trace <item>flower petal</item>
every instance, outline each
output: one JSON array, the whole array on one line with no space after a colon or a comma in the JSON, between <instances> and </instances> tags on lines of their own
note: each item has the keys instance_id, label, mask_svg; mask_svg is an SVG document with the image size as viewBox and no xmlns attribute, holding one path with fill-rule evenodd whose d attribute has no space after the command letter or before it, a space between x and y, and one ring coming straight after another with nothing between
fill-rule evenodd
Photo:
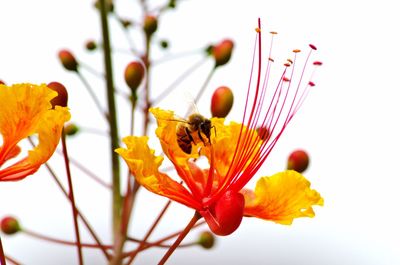
<instances>
[{"instance_id":1,"label":"flower petal","mask_svg":"<svg viewBox=\"0 0 400 265\"><path fill-rule=\"evenodd\" d=\"M244 215L251 216L273 221L277 223L288 225L292 223L294 218L301 217L314 217L313 205L323 205L323 199L317 191L310 189L310 182L304 178L301 174L295 171L290 170L278 173L270 177L264 177L258 180L256 187L255 192L247 190L243 191L245 198L245 206Z\"/></svg>"},{"instance_id":2,"label":"flower petal","mask_svg":"<svg viewBox=\"0 0 400 265\"><path fill-rule=\"evenodd\" d=\"M28 156L0 171L0 181L12 181L19 180L37 171L42 164L46 162L53 154L58 144L64 123L71 118L68 108L58 106L54 109L51 108L50 100L58 94L44 85L19 84L11 87L3 86L0 87L0 105L3 107L0 115L0 131L3 137L3 144L0 148L0 166L7 160L16 156L20 150L17 145L19 141L33 134L37 133L39 138L39 144L34 149L29 151Z\"/></svg>"},{"instance_id":3,"label":"flower petal","mask_svg":"<svg viewBox=\"0 0 400 265\"><path fill-rule=\"evenodd\" d=\"M154 156L154 150L149 148L147 143L149 138L146 136L141 137L131 136L123 138L123 142L127 145L127 149L123 148L119 148L114 150L124 158L131 172L139 183L152 192L164 196L181 203L189 207L197 209L201 207L201 206L185 188L180 184L172 179L166 174L159 172L158 168L159 168L163 160L163 156Z\"/></svg>"}]
</instances>

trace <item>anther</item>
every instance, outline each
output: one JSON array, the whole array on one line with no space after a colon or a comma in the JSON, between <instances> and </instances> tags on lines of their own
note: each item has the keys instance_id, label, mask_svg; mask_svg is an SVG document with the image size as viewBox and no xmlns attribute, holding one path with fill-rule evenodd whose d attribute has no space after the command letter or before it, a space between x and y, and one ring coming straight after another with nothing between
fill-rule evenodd
<instances>
[{"instance_id":1,"label":"anther","mask_svg":"<svg viewBox=\"0 0 400 265\"><path fill-rule=\"evenodd\" d=\"M309 81L308 85L312 87L316 86L315 85L315 83L311 81Z\"/></svg>"},{"instance_id":2,"label":"anther","mask_svg":"<svg viewBox=\"0 0 400 265\"><path fill-rule=\"evenodd\" d=\"M313 65L317 66L321 66L322 64L323 63L319 61L315 61L314 63L313 61Z\"/></svg>"},{"instance_id":3,"label":"anther","mask_svg":"<svg viewBox=\"0 0 400 265\"><path fill-rule=\"evenodd\" d=\"M316 46L312 44L309 44L309 47L314 50L317 50Z\"/></svg>"},{"instance_id":4,"label":"anther","mask_svg":"<svg viewBox=\"0 0 400 265\"><path fill-rule=\"evenodd\" d=\"M294 53L298 53L302 51L299 49L294 49L293 51Z\"/></svg>"}]
</instances>

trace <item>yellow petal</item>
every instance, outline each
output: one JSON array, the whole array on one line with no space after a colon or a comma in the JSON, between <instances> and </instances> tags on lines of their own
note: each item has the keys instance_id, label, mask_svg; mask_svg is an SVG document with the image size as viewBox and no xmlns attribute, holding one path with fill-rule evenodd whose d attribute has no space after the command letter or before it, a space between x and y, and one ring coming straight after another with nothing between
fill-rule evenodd
<instances>
[{"instance_id":1,"label":"yellow petal","mask_svg":"<svg viewBox=\"0 0 400 265\"><path fill-rule=\"evenodd\" d=\"M5 181L21 179L37 171L41 165L47 161L53 154L59 142L64 123L70 119L70 114L67 108L58 106L54 109L51 109L50 100L58 94L44 85L19 84L10 87L4 86L0 86L0 105L2 109L0 116L0 131L3 137L3 144L0 148L0 166L7 160L12 158L19 153L19 148L17 145L19 141L33 134L38 134L39 144L33 150L29 151L28 156L8 167L4 169L0 170L0 180Z\"/></svg>"},{"instance_id":2,"label":"yellow petal","mask_svg":"<svg viewBox=\"0 0 400 265\"><path fill-rule=\"evenodd\" d=\"M148 147L148 137L144 136L143 137L128 136L122 140L126 144L127 148L120 148L116 149L116 152L123 157L133 175L139 183L151 192L164 196L193 208L197 209L201 206L182 185L172 179L166 174L159 172L159 168L163 160L163 156L155 156L154 151Z\"/></svg>"},{"instance_id":3,"label":"yellow petal","mask_svg":"<svg viewBox=\"0 0 400 265\"><path fill-rule=\"evenodd\" d=\"M247 216L251 216L273 221L277 223L288 225L292 223L294 218L301 217L314 217L313 205L323 205L323 199L317 191L310 189L310 182L304 178L301 174L291 170L278 173L270 177L263 177L257 181L255 192L247 190L243 191L245 198L245 207L244 214Z\"/></svg>"}]
</instances>

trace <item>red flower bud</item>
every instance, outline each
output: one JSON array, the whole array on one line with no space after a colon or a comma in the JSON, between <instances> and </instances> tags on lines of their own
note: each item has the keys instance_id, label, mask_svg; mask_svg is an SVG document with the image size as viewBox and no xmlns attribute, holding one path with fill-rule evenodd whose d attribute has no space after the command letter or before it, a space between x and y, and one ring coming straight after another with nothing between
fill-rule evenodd
<instances>
[{"instance_id":1,"label":"red flower bud","mask_svg":"<svg viewBox=\"0 0 400 265\"><path fill-rule=\"evenodd\" d=\"M11 235L16 233L20 231L21 230L20 227L18 220L16 218L9 216L2 218L0 225L1 227L1 231L6 234Z\"/></svg>"},{"instance_id":2,"label":"red flower bud","mask_svg":"<svg viewBox=\"0 0 400 265\"><path fill-rule=\"evenodd\" d=\"M0 80L0 84L5 85L5 82L2 80Z\"/></svg>"},{"instance_id":3,"label":"red flower bud","mask_svg":"<svg viewBox=\"0 0 400 265\"><path fill-rule=\"evenodd\" d=\"M66 50L61 50L60 52L59 50L58 56L64 68L70 71L78 71L78 63L73 55L70 51Z\"/></svg>"},{"instance_id":4,"label":"red flower bud","mask_svg":"<svg viewBox=\"0 0 400 265\"><path fill-rule=\"evenodd\" d=\"M97 45L95 41L91 40L90 40L86 42L85 46L87 50L92 51L96 49L97 47Z\"/></svg>"},{"instance_id":5,"label":"red flower bud","mask_svg":"<svg viewBox=\"0 0 400 265\"><path fill-rule=\"evenodd\" d=\"M156 32L158 25L158 21L156 17L154 16L148 15L146 16L145 17L143 23L143 29L146 34L148 37L152 35L155 31Z\"/></svg>"},{"instance_id":6,"label":"red flower bud","mask_svg":"<svg viewBox=\"0 0 400 265\"><path fill-rule=\"evenodd\" d=\"M221 86L215 90L212 96L211 103L211 112L213 117L218 117L222 118L226 117L229 113L233 105L234 96L232 90L229 88L225 86Z\"/></svg>"},{"instance_id":7,"label":"red flower bud","mask_svg":"<svg viewBox=\"0 0 400 265\"><path fill-rule=\"evenodd\" d=\"M68 103L68 93L65 87L65 86L58 82L50 82L50 83L46 85L51 89L57 92L59 94L54 98L52 99L50 103L51 103L54 109L55 106L59 106L66 107Z\"/></svg>"},{"instance_id":8,"label":"red flower bud","mask_svg":"<svg viewBox=\"0 0 400 265\"><path fill-rule=\"evenodd\" d=\"M295 151L294 151L289 155L287 165L287 169L294 170L300 173L304 172L307 168L309 163L309 157L307 153L303 150L297 150Z\"/></svg>"},{"instance_id":9,"label":"red flower bud","mask_svg":"<svg viewBox=\"0 0 400 265\"><path fill-rule=\"evenodd\" d=\"M212 54L215 60L215 67L221 66L229 62L232 52L234 45L233 41L229 39L225 39L220 43L212 47Z\"/></svg>"},{"instance_id":10,"label":"red flower bud","mask_svg":"<svg viewBox=\"0 0 400 265\"><path fill-rule=\"evenodd\" d=\"M125 69L124 77L127 85L129 86L133 93L136 91L141 82L144 76L145 72L145 71L144 67L142 63L137 61L135 61L128 64Z\"/></svg>"},{"instance_id":11,"label":"red flower bud","mask_svg":"<svg viewBox=\"0 0 400 265\"><path fill-rule=\"evenodd\" d=\"M257 128L257 130L258 136L262 139L260 140L265 140L263 141L267 140L270 134L270 132L268 128L266 127L261 127Z\"/></svg>"},{"instance_id":12,"label":"red flower bud","mask_svg":"<svg viewBox=\"0 0 400 265\"><path fill-rule=\"evenodd\" d=\"M197 242L199 245L206 249L209 249L213 247L215 243L215 237L212 233L208 231L205 231L201 233Z\"/></svg>"},{"instance_id":13,"label":"red flower bud","mask_svg":"<svg viewBox=\"0 0 400 265\"><path fill-rule=\"evenodd\" d=\"M69 124L64 127L64 131L66 135L71 136L72 136L78 133L79 132L79 128L76 124L72 123Z\"/></svg>"}]
</instances>

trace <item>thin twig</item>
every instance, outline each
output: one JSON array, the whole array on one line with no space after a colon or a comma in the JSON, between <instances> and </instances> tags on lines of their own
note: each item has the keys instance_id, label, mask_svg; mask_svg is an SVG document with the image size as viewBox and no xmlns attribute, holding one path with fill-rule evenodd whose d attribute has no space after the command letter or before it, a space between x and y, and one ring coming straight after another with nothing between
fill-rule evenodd
<instances>
[{"instance_id":1,"label":"thin twig","mask_svg":"<svg viewBox=\"0 0 400 265\"><path fill-rule=\"evenodd\" d=\"M63 129L62 136L62 145L64 157L65 167L68 181L69 191L69 196L71 203L73 218L75 234L77 245L76 243L77 248L79 264L82 265L84 264L83 259L81 243L79 229L78 219L78 215L75 202L73 186L68 155L66 142L66 138L64 130Z\"/></svg>"}]
</instances>

